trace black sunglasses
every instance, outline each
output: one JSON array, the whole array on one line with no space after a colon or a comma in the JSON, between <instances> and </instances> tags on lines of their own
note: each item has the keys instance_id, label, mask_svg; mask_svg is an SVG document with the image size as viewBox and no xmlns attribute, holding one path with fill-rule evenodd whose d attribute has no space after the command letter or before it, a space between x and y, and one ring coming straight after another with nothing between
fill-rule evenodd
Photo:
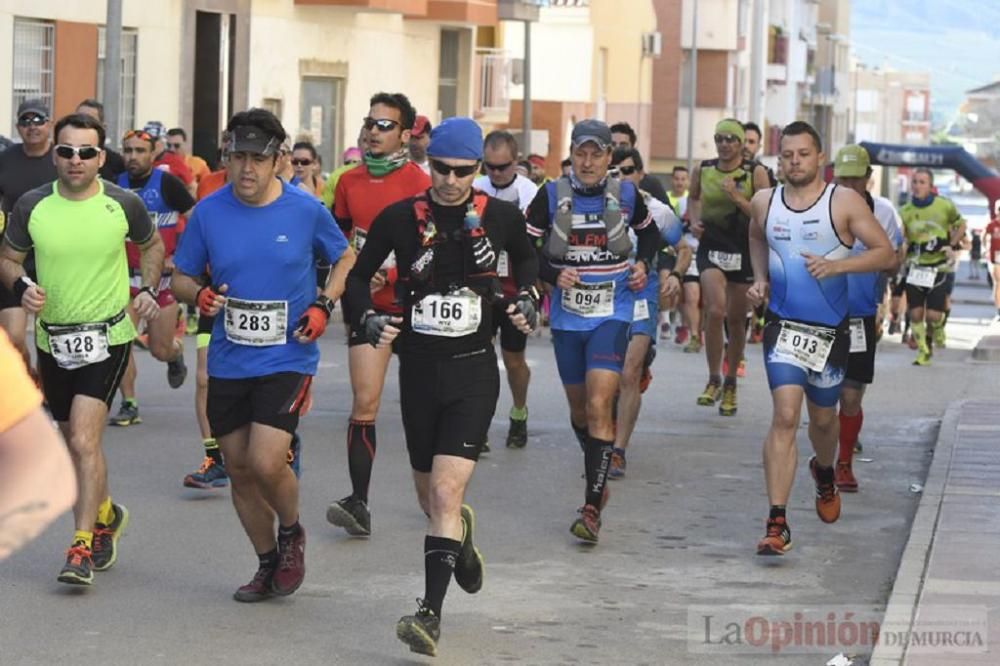
<instances>
[{"instance_id":1,"label":"black sunglasses","mask_svg":"<svg viewBox=\"0 0 1000 666\"><path fill-rule=\"evenodd\" d=\"M167 148L171 150L178 150L182 148L183 147L183 143L167 143Z\"/></svg>"},{"instance_id":2,"label":"black sunglasses","mask_svg":"<svg viewBox=\"0 0 1000 666\"><path fill-rule=\"evenodd\" d=\"M17 123L18 127L41 126L48 122L48 118L35 114L36 115L25 116L19 119Z\"/></svg>"},{"instance_id":3,"label":"black sunglasses","mask_svg":"<svg viewBox=\"0 0 1000 666\"><path fill-rule=\"evenodd\" d=\"M625 175L632 175L637 171L637 167L633 166L619 166L617 168L620 174Z\"/></svg>"},{"instance_id":4,"label":"black sunglasses","mask_svg":"<svg viewBox=\"0 0 1000 666\"><path fill-rule=\"evenodd\" d=\"M370 117L366 117L363 121L365 130L370 130L377 127L380 132L387 132L392 130L401 124L397 121L389 119L377 119Z\"/></svg>"},{"instance_id":5,"label":"black sunglasses","mask_svg":"<svg viewBox=\"0 0 1000 666\"><path fill-rule=\"evenodd\" d=\"M715 134L714 139L715 143L736 143L740 142L740 138L735 135L729 134Z\"/></svg>"},{"instance_id":6,"label":"black sunglasses","mask_svg":"<svg viewBox=\"0 0 1000 666\"><path fill-rule=\"evenodd\" d=\"M487 170L494 171L502 171L506 170L511 167L515 163L512 161L506 163L500 164L492 164L485 161L483 165Z\"/></svg>"},{"instance_id":7,"label":"black sunglasses","mask_svg":"<svg viewBox=\"0 0 1000 666\"><path fill-rule=\"evenodd\" d=\"M291 160L291 164L295 166L308 166L313 164L313 160L309 159L299 158L295 158Z\"/></svg>"},{"instance_id":8,"label":"black sunglasses","mask_svg":"<svg viewBox=\"0 0 1000 666\"><path fill-rule=\"evenodd\" d=\"M71 159L76 156L85 161L96 158L101 149L93 146L72 146L61 144L54 147L57 156L64 159Z\"/></svg>"},{"instance_id":9,"label":"black sunglasses","mask_svg":"<svg viewBox=\"0 0 1000 666\"><path fill-rule=\"evenodd\" d=\"M433 169L439 174L447 176L453 172L459 178L463 178L472 175L478 171L479 165L477 164L458 166L451 166L437 160L431 159L430 163Z\"/></svg>"}]
</instances>

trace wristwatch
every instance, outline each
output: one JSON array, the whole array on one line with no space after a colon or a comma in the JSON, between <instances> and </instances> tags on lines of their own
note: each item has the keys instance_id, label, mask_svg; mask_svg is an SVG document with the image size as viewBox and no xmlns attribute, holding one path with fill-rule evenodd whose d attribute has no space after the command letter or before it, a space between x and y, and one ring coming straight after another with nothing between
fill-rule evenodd
<instances>
[{"instance_id":1,"label":"wristwatch","mask_svg":"<svg viewBox=\"0 0 1000 666\"><path fill-rule=\"evenodd\" d=\"M137 296L142 293L148 293L156 301L158 297L158 291L154 287L148 286L142 286L138 291L136 295Z\"/></svg>"}]
</instances>

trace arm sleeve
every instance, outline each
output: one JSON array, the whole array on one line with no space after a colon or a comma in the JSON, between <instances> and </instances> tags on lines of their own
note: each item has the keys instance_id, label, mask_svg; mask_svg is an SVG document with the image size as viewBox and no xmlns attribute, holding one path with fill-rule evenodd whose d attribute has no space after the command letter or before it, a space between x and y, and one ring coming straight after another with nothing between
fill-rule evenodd
<instances>
[{"instance_id":1,"label":"arm sleeve","mask_svg":"<svg viewBox=\"0 0 1000 666\"><path fill-rule=\"evenodd\" d=\"M196 203L188 190L178 178L169 173L162 174L162 189L164 200L171 209L179 213L184 213L190 210Z\"/></svg>"},{"instance_id":2,"label":"arm sleeve","mask_svg":"<svg viewBox=\"0 0 1000 666\"><path fill-rule=\"evenodd\" d=\"M174 264L179 271L187 275L195 277L203 274L208 263L208 253L204 238L202 222L199 213L200 205L189 218L185 232L181 237L173 258Z\"/></svg>"},{"instance_id":3,"label":"arm sleeve","mask_svg":"<svg viewBox=\"0 0 1000 666\"><path fill-rule=\"evenodd\" d=\"M155 227L142 200L134 193L123 190L119 201L125 211L128 223L128 238L138 245L142 245L150 241L156 231Z\"/></svg>"},{"instance_id":4,"label":"arm sleeve","mask_svg":"<svg viewBox=\"0 0 1000 666\"><path fill-rule=\"evenodd\" d=\"M341 230L337 225L328 209L319 204L317 212L316 232L314 238L314 254L330 265L335 264L341 257L347 247L347 241Z\"/></svg>"},{"instance_id":5,"label":"arm sleeve","mask_svg":"<svg viewBox=\"0 0 1000 666\"><path fill-rule=\"evenodd\" d=\"M531 236L537 238L542 238L545 234L551 225L551 218L549 212L548 188L544 186L539 188L534 198L528 206L526 214L526 232Z\"/></svg>"},{"instance_id":6,"label":"arm sleeve","mask_svg":"<svg viewBox=\"0 0 1000 666\"><path fill-rule=\"evenodd\" d=\"M375 219L370 227L363 247L346 279L345 295L349 309L359 317L372 308L370 285L371 280L394 248L390 233L393 226L403 227L393 217L393 210L397 206L391 205L382 211ZM352 326L356 326L358 321L348 323Z\"/></svg>"}]
</instances>

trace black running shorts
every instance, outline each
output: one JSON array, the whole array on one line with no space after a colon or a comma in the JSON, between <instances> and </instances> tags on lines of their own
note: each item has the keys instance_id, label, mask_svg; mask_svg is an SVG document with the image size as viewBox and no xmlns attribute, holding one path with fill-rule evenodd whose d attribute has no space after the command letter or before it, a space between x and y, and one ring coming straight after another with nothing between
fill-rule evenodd
<instances>
[{"instance_id":1,"label":"black running shorts","mask_svg":"<svg viewBox=\"0 0 1000 666\"><path fill-rule=\"evenodd\" d=\"M486 442L499 395L499 374L495 352L491 346L456 358L401 354L399 370L401 410L405 434L412 470L430 473L435 455L451 455L477 461L481 444Z\"/></svg>"},{"instance_id":2,"label":"black running shorts","mask_svg":"<svg viewBox=\"0 0 1000 666\"><path fill-rule=\"evenodd\" d=\"M911 309L921 307L940 312L944 312L948 295L947 280L940 276L933 288L920 287L907 283L906 287L907 307Z\"/></svg>"},{"instance_id":3,"label":"black running shorts","mask_svg":"<svg viewBox=\"0 0 1000 666\"><path fill-rule=\"evenodd\" d=\"M870 315L862 318L865 337L866 347L865 351L850 351L848 358L845 381L853 382L861 384L872 384L874 375L876 344L876 328L875 315ZM851 328L852 348L854 345L854 328L853 324L856 318L851 317Z\"/></svg>"},{"instance_id":4,"label":"black running shorts","mask_svg":"<svg viewBox=\"0 0 1000 666\"><path fill-rule=\"evenodd\" d=\"M700 275L704 275L707 270L719 270L725 275L727 282L741 284L751 284L753 280L753 272L748 251L738 251L734 249L720 246L714 248L712 243L703 240L699 245L695 257L696 265ZM717 251L732 254L737 254L741 255L740 268L736 270L725 270L711 260L710 253Z\"/></svg>"},{"instance_id":5,"label":"black running shorts","mask_svg":"<svg viewBox=\"0 0 1000 666\"><path fill-rule=\"evenodd\" d=\"M59 422L69 422L71 408L74 397L78 395L88 396L102 401L110 408L127 366L132 342L109 346L109 358L103 361L71 370L60 368L53 357L48 353L38 348L38 368L44 395L54 419Z\"/></svg>"},{"instance_id":6,"label":"black running shorts","mask_svg":"<svg viewBox=\"0 0 1000 666\"><path fill-rule=\"evenodd\" d=\"M280 372L265 376L237 379L225 379L209 376L207 415L213 437L223 437L250 423L258 423L282 430L290 434L294 433L298 425L300 411L307 396L313 376L292 372Z\"/></svg>"}]
</instances>

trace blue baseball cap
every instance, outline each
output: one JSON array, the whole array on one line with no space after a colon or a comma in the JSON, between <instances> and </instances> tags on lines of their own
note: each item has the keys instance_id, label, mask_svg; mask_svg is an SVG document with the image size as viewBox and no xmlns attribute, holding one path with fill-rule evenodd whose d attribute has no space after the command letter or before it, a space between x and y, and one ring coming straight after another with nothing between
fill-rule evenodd
<instances>
[{"instance_id":1,"label":"blue baseball cap","mask_svg":"<svg viewBox=\"0 0 1000 666\"><path fill-rule=\"evenodd\" d=\"M478 124L469 117L452 117L444 120L431 131L427 153L428 157L478 160L482 160L483 138L482 131Z\"/></svg>"}]
</instances>

